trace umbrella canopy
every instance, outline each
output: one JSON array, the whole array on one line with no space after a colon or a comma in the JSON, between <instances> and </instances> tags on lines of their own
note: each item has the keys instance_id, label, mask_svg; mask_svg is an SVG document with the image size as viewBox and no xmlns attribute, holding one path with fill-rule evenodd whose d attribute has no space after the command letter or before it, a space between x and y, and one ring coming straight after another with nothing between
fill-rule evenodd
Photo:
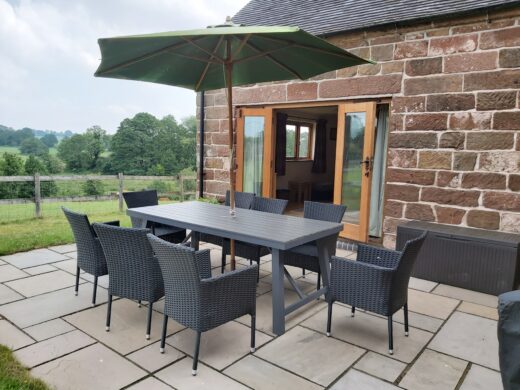
<instances>
[{"instance_id":1,"label":"umbrella canopy","mask_svg":"<svg viewBox=\"0 0 520 390\"><path fill-rule=\"evenodd\" d=\"M95 74L99 77L139 80L187 88L197 91L217 89L228 86L225 69L227 64L232 64L231 86L236 86L263 82L296 79L306 79L325 72L369 62L306 32L297 27L233 26L224 25L204 29L99 39L102 61Z\"/></svg>"}]
</instances>

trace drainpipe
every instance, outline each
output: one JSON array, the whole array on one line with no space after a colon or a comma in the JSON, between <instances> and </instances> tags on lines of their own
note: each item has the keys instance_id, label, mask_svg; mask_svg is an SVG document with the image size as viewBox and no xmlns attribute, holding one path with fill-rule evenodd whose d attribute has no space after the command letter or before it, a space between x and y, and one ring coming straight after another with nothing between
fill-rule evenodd
<instances>
[{"instance_id":1,"label":"drainpipe","mask_svg":"<svg viewBox=\"0 0 520 390\"><path fill-rule=\"evenodd\" d=\"M199 138L200 145L199 152L199 197L202 198L204 197L204 142L205 108L205 92L201 90L200 109L200 123L199 127L200 131Z\"/></svg>"}]
</instances>

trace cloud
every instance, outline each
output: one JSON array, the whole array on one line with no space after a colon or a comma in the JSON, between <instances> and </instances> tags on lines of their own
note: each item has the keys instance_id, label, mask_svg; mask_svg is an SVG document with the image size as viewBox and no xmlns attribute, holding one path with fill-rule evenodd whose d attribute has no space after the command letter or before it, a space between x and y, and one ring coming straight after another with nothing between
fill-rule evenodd
<instances>
[{"instance_id":1,"label":"cloud","mask_svg":"<svg viewBox=\"0 0 520 390\"><path fill-rule=\"evenodd\" d=\"M35 128L81 131L94 124L98 124L113 133L122 119L142 111L146 111L160 117L171 114L182 117L195 113L195 94L190 91L172 87L135 82L94 78L93 74L99 63L100 56L97 39L102 37L196 28L222 23L227 15L234 15L248 0L193 0L189 1L173 0L0 0L0 93L0 123L17 128L28 126Z\"/></svg>"}]
</instances>

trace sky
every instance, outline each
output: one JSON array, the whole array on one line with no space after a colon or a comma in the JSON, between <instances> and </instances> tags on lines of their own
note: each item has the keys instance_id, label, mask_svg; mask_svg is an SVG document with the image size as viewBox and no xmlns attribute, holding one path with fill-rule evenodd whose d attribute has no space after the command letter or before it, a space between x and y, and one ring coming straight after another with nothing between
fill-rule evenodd
<instances>
[{"instance_id":1,"label":"sky","mask_svg":"<svg viewBox=\"0 0 520 390\"><path fill-rule=\"evenodd\" d=\"M104 37L199 28L224 22L227 15L233 15L249 0L28 0L0 0L0 124L18 129L24 127L61 131L70 130L80 133L95 124L114 134L121 120L141 112L148 112L158 117L173 115L179 120L195 113L195 93L186 89L141 82L99 78L93 76L100 60L100 54L96 39Z\"/></svg>"}]
</instances>

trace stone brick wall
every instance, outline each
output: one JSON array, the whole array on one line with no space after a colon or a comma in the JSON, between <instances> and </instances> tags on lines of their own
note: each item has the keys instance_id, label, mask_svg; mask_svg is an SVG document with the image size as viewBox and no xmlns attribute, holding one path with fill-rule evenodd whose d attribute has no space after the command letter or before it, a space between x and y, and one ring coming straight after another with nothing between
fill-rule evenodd
<instances>
[{"instance_id":1,"label":"stone brick wall","mask_svg":"<svg viewBox=\"0 0 520 390\"><path fill-rule=\"evenodd\" d=\"M316 100L363 99L370 97L392 97L391 109L384 228L384 242L386 246L394 246L396 226L405 220L414 219L520 233L520 7L511 9L390 29L376 29L329 37L331 42L360 56L377 61L377 65L364 65L325 74L304 82L270 83L234 89L234 103L239 106ZM206 92L205 191L207 196L221 196L227 187L229 163L227 145L226 99L223 91Z\"/></svg>"}]
</instances>

